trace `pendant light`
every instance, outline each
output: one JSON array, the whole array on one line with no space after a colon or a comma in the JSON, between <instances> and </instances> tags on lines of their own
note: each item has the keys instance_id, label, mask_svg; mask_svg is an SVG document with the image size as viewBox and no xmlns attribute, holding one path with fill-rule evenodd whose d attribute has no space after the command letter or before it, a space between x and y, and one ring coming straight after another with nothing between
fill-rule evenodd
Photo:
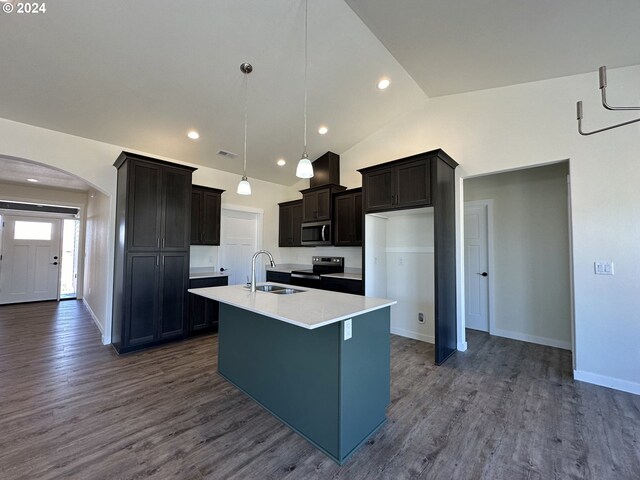
<instances>
[{"instance_id":1,"label":"pendant light","mask_svg":"<svg viewBox=\"0 0 640 480\"><path fill-rule=\"evenodd\" d=\"M307 38L308 22L307 20L308 0L305 0L305 22L304 31L305 37L304 41L305 57L304 82L304 144L303 153L296 170L296 176L300 178L311 178L314 174L312 164L308 157L307 150L307 70L308 66L307 55L307 45L308 41Z\"/></svg>"},{"instance_id":2,"label":"pendant light","mask_svg":"<svg viewBox=\"0 0 640 480\"><path fill-rule=\"evenodd\" d=\"M246 175L247 155L247 104L248 76L253 70L252 64L246 63L242 63L239 68L245 76L244 81L244 92L245 96L244 103L244 155L243 159L244 161L243 174L242 178L237 187L237 193L241 195L251 195L251 187Z\"/></svg>"}]
</instances>

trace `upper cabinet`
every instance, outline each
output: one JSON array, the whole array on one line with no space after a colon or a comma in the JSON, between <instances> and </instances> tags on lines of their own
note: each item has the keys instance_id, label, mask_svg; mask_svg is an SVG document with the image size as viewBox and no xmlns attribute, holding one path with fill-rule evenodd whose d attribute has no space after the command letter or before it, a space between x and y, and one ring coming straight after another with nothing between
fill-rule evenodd
<instances>
[{"instance_id":1,"label":"upper cabinet","mask_svg":"<svg viewBox=\"0 0 640 480\"><path fill-rule=\"evenodd\" d=\"M297 247L301 246L301 235L302 213L303 209L302 200L279 203L279 247Z\"/></svg>"},{"instance_id":2,"label":"upper cabinet","mask_svg":"<svg viewBox=\"0 0 640 480\"><path fill-rule=\"evenodd\" d=\"M191 245L220 245L221 198L224 190L194 185L192 186L191 215Z\"/></svg>"},{"instance_id":3,"label":"upper cabinet","mask_svg":"<svg viewBox=\"0 0 640 480\"><path fill-rule=\"evenodd\" d=\"M122 208L127 208L127 214L120 217L126 222L126 241L128 251L146 251L151 249L184 250L189 248L189 239L190 197L184 193L191 190L191 175L192 169L175 166L166 162L161 162L127 153L120 156L116 165L119 169L119 185L128 186L118 194L124 196L129 200L121 202ZM121 168L124 164L128 168Z\"/></svg>"},{"instance_id":4,"label":"upper cabinet","mask_svg":"<svg viewBox=\"0 0 640 480\"><path fill-rule=\"evenodd\" d=\"M334 214L333 218L334 228L334 246L362 246L362 224L363 220L362 213L362 189L359 188L339 193L334 196Z\"/></svg>"},{"instance_id":5,"label":"upper cabinet","mask_svg":"<svg viewBox=\"0 0 640 480\"><path fill-rule=\"evenodd\" d=\"M314 187L300 191L303 195L302 205L303 207L303 222L310 222L324 220L331 220L333 207L333 194L345 190L346 187L335 185L325 185L327 186Z\"/></svg>"},{"instance_id":6,"label":"upper cabinet","mask_svg":"<svg viewBox=\"0 0 640 480\"><path fill-rule=\"evenodd\" d=\"M420 155L422 158L409 157L410 159L395 161L359 170L363 175L364 198L364 209L366 213L407 208L414 208L431 205L431 177L430 170L432 157Z\"/></svg>"}]
</instances>

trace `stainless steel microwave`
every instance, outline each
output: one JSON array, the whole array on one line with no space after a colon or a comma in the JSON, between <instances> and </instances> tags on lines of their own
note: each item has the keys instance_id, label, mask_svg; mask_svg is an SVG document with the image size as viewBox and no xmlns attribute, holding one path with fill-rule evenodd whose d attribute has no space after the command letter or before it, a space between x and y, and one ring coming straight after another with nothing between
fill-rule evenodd
<instances>
[{"instance_id":1,"label":"stainless steel microwave","mask_svg":"<svg viewBox=\"0 0 640 480\"><path fill-rule=\"evenodd\" d=\"M323 221L317 222L303 223L301 227L301 244L304 246L332 245L332 240L331 221Z\"/></svg>"}]
</instances>

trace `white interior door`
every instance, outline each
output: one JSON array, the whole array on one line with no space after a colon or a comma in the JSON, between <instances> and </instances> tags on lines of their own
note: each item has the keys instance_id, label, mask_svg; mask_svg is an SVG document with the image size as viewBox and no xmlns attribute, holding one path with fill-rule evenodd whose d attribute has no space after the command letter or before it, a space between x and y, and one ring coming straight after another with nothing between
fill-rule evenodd
<instances>
[{"instance_id":1,"label":"white interior door","mask_svg":"<svg viewBox=\"0 0 640 480\"><path fill-rule=\"evenodd\" d=\"M219 253L220 266L228 270L229 276L229 285L245 284L251 273L251 260L253 253L258 250L259 224L259 213L233 210L223 208L221 218L221 243ZM260 268L256 268L258 281L263 280L262 267L263 263L259 263Z\"/></svg>"},{"instance_id":2,"label":"white interior door","mask_svg":"<svg viewBox=\"0 0 640 480\"><path fill-rule=\"evenodd\" d=\"M465 319L467 328L489 332L489 315L488 308L489 288L488 255L488 218L486 205L465 205L464 216L464 250L465 272L465 306L466 312Z\"/></svg>"},{"instance_id":3,"label":"white interior door","mask_svg":"<svg viewBox=\"0 0 640 480\"><path fill-rule=\"evenodd\" d=\"M61 229L61 220L43 217L21 216L8 215L3 217L3 224L2 255L0 263L0 304L48 300L54 300L58 298Z\"/></svg>"}]
</instances>

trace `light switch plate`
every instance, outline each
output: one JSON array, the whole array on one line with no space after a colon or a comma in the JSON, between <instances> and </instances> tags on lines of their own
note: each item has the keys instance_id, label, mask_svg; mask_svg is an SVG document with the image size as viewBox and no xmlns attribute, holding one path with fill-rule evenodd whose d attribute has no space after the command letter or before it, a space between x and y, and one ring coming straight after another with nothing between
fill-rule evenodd
<instances>
[{"instance_id":1,"label":"light switch plate","mask_svg":"<svg viewBox=\"0 0 640 480\"><path fill-rule=\"evenodd\" d=\"M594 271L596 275L614 275L614 266L613 262L609 261L602 262L594 262Z\"/></svg>"},{"instance_id":2,"label":"light switch plate","mask_svg":"<svg viewBox=\"0 0 640 480\"><path fill-rule=\"evenodd\" d=\"M348 339L352 338L352 319L349 319L344 321L344 340L348 340Z\"/></svg>"}]
</instances>

